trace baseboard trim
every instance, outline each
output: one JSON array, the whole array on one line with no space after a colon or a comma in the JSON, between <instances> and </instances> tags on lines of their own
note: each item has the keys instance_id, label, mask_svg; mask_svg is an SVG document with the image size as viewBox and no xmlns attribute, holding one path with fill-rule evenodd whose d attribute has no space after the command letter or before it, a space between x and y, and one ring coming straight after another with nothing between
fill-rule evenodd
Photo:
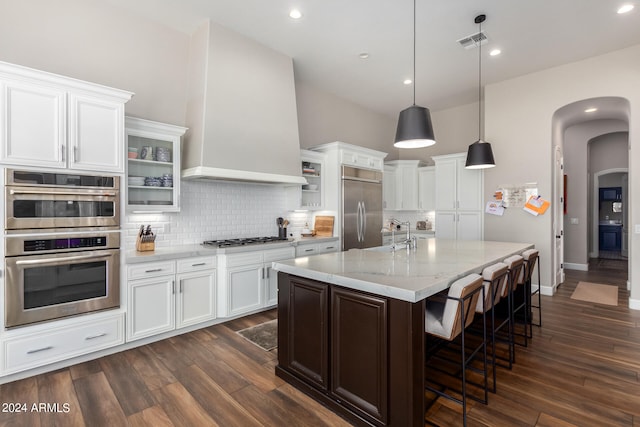
<instances>
[{"instance_id":1,"label":"baseboard trim","mask_svg":"<svg viewBox=\"0 0 640 427\"><path fill-rule=\"evenodd\" d=\"M564 263L564 269L582 271L589 271L588 264L568 263Z\"/></svg>"},{"instance_id":2,"label":"baseboard trim","mask_svg":"<svg viewBox=\"0 0 640 427\"><path fill-rule=\"evenodd\" d=\"M640 300L633 299L629 299L629 308L633 310L640 310Z\"/></svg>"}]
</instances>

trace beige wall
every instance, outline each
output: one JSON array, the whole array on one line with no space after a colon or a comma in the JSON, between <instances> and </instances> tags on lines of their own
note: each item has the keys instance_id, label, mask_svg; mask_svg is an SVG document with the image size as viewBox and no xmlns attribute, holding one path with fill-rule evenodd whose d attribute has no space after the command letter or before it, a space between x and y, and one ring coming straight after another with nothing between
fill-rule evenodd
<instances>
[{"instance_id":1,"label":"beige wall","mask_svg":"<svg viewBox=\"0 0 640 427\"><path fill-rule=\"evenodd\" d=\"M631 149L629 153L630 187L639 184L636 175L640 169L640 116L637 112L640 106L640 46L630 48L502 82L490 85L486 89L486 137L491 141L498 165L485 172L485 200L497 186L503 183L537 182L541 195L548 197L555 203L552 186L553 162L553 142L552 121L554 112L565 105L587 98L615 96L627 99L630 104L629 138ZM542 267L542 286L550 286L553 282L551 269L554 237L552 224L553 216L550 212L538 217L533 217L518 209L509 209L503 217L485 216L485 239L533 242L541 251ZM631 307L640 308L640 264L635 263L631 270ZM630 201L630 224L640 224L640 197ZM630 234L630 259L640 248L640 234Z\"/></svg>"},{"instance_id":2,"label":"beige wall","mask_svg":"<svg viewBox=\"0 0 640 427\"><path fill-rule=\"evenodd\" d=\"M304 83L296 82L296 95L300 144L302 148L308 148L312 146L335 141L340 141L369 148L388 153L386 160L398 159L398 151L393 145L396 127L396 119L375 113L370 110Z\"/></svg>"},{"instance_id":3,"label":"beige wall","mask_svg":"<svg viewBox=\"0 0 640 427\"><path fill-rule=\"evenodd\" d=\"M134 92L134 97L126 106L126 114L183 126L186 106L186 71L189 37L179 32L140 18L124 10L117 10L100 2L83 0L26 0L22 1L0 0L0 60Z\"/></svg>"},{"instance_id":4,"label":"beige wall","mask_svg":"<svg viewBox=\"0 0 640 427\"><path fill-rule=\"evenodd\" d=\"M428 164L433 165L432 156L462 152L466 152L469 145L478 140L478 102L473 103L438 111L431 111L433 126L436 139L436 144L430 147L418 149L408 149L400 150L399 157L406 160L423 160Z\"/></svg>"}]
</instances>

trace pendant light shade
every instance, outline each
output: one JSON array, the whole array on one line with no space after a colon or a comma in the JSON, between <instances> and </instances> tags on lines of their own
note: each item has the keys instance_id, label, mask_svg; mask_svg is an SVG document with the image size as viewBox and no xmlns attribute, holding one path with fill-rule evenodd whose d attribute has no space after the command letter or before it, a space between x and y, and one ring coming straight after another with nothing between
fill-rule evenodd
<instances>
[{"instance_id":1,"label":"pendant light shade","mask_svg":"<svg viewBox=\"0 0 640 427\"><path fill-rule=\"evenodd\" d=\"M478 84L478 100L479 104L478 121L478 140L469 146L466 161L465 168L470 169L481 169L490 168L495 166L495 162L491 146L491 144L482 140L482 81L481 77L482 63L482 57L481 53L482 39L480 38L478 49L479 49ZM474 20L475 24L479 24L479 33L481 36L482 30L482 22L486 20L486 15L482 14L477 16Z\"/></svg>"},{"instance_id":2,"label":"pendant light shade","mask_svg":"<svg viewBox=\"0 0 640 427\"><path fill-rule=\"evenodd\" d=\"M482 169L495 166L495 162L490 143L479 140L469 146L466 161L465 168L470 169Z\"/></svg>"},{"instance_id":3,"label":"pendant light shade","mask_svg":"<svg viewBox=\"0 0 640 427\"><path fill-rule=\"evenodd\" d=\"M417 148L430 146L436 143L434 136L430 114L428 109L424 107L414 105L400 112L398 122L394 146L398 148Z\"/></svg>"},{"instance_id":4,"label":"pendant light shade","mask_svg":"<svg viewBox=\"0 0 640 427\"><path fill-rule=\"evenodd\" d=\"M415 104L415 54L416 50L415 46L416 32L416 1L414 0L413 5L413 97L413 105L400 112L398 122L394 146L398 148L418 148L431 146L436 143L431 120L429 109Z\"/></svg>"}]
</instances>

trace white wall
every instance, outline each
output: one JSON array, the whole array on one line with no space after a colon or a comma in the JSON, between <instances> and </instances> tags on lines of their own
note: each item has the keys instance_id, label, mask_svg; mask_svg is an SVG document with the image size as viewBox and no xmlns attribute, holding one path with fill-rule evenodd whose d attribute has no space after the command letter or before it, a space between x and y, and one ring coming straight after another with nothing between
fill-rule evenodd
<instances>
[{"instance_id":1,"label":"white wall","mask_svg":"<svg viewBox=\"0 0 640 427\"><path fill-rule=\"evenodd\" d=\"M501 183L512 183L537 182L542 196L553 200L552 179L553 169L552 120L555 110L578 100L597 97L617 96L628 100L630 104L629 137L631 149L629 153L630 187L639 184L635 175L640 169L640 116L637 112L640 105L640 46L630 48L516 78L487 86L485 91L486 107L486 137L492 144L497 163L496 167L485 172L485 199ZM534 243L541 251L542 286L547 287L553 283L551 267L552 247L554 239L551 212L535 218L520 210L507 210L503 217L485 216L485 239L492 240L525 241ZM640 306L640 283L636 283L640 277L640 264L636 263L631 268L631 306ZM630 201L630 223L640 225L640 197ZM634 252L640 249L640 235L632 234L630 238L630 259Z\"/></svg>"}]
</instances>

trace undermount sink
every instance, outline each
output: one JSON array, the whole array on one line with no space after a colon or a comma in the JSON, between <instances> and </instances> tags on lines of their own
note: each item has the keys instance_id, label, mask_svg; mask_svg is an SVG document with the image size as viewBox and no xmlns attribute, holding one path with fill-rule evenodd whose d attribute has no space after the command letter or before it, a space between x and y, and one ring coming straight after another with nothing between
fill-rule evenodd
<instances>
[{"instance_id":1,"label":"undermount sink","mask_svg":"<svg viewBox=\"0 0 640 427\"><path fill-rule=\"evenodd\" d=\"M620 220L600 220L599 223L599 225L609 225L622 226L622 224Z\"/></svg>"}]
</instances>

